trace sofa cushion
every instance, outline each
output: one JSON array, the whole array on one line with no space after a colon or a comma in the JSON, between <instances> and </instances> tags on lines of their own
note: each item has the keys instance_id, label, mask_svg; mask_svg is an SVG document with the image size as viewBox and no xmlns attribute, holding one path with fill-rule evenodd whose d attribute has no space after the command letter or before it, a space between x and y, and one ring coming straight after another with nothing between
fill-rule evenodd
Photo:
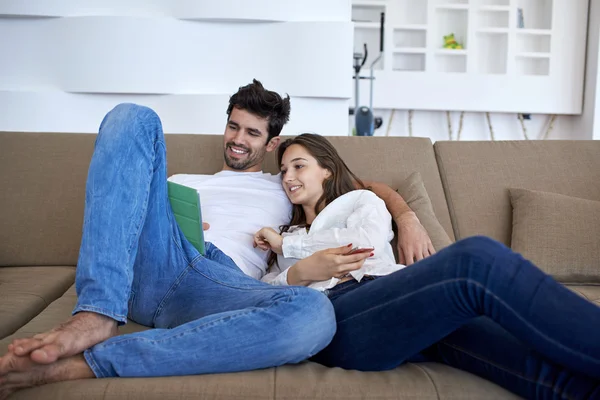
<instances>
[{"instance_id":1,"label":"sofa cushion","mask_svg":"<svg viewBox=\"0 0 600 400\"><path fill-rule=\"evenodd\" d=\"M11 400L58 399L64 400L84 398L88 400L101 399L151 400L186 399L220 400L224 399L281 400L345 400L352 399L407 400L417 399L428 400L498 399L515 400L519 398L494 384L472 375L443 365L434 363L408 364L390 371L376 372L363 372L324 367L315 363L304 362L299 364L246 372L175 377L145 378L112 378L77 380L43 386L18 392Z\"/></svg>"},{"instance_id":2,"label":"sofa cushion","mask_svg":"<svg viewBox=\"0 0 600 400\"><path fill-rule=\"evenodd\" d=\"M75 268L71 267L6 267L0 269L0 338L10 335L37 315L51 303L58 298L73 284L75 275Z\"/></svg>"},{"instance_id":3,"label":"sofa cushion","mask_svg":"<svg viewBox=\"0 0 600 400\"><path fill-rule=\"evenodd\" d=\"M582 285L567 285L567 287L576 293L585 298L596 305L600 306L600 286Z\"/></svg>"},{"instance_id":4,"label":"sofa cushion","mask_svg":"<svg viewBox=\"0 0 600 400\"><path fill-rule=\"evenodd\" d=\"M413 210L428 233L436 252L453 243L449 237L434 213L430 198L426 190L419 172L413 172L406 180L400 184L398 191L411 209Z\"/></svg>"},{"instance_id":5,"label":"sofa cushion","mask_svg":"<svg viewBox=\"0 0 600 400\"><path fill-rule=\"evenodd\" d=\"M119 398L133 400L200 398L205 400L230 398L235 399L341 399L375 398L381 400L426 399L462 399L466 398L513 399L518 398L496 385L465 372L435 363L406 364L391 371L375 372L364 372L344 370L339 368L328 368L312 362L304 362L299 364L238 373L156 378L119 378L80 380L48 385L19 392L13 397L17 400L46 398L51 399L92 399ZM5 349L13 338L30 336L48 330L69 317L76 301L75 287L73 285L66 293L30 322L10 337L0 340L0 349ZM120 335L148 328L131 322L119 328Z\"/></svg>"},{"instance_id":6,"label":"sofa cushion","mask_svg":"<svg viewBox=\"0 0 600 400\"><path fill-rule=\"evenodd\" d=\"M526 141L436 142L434 147L451 216L456 240L475 235L488 236L510 246L512 231L512 209L507 188L521 188L558 193L590 200L600 201L600 141L562 141Z\"/></svg>"},{"instance_id":7,"label":"sofa cushion","mask_svg":"<svg viewBox=\"0 0 600 400\"><path fill-rule=\"evenodd\" d=\"M513 223L511 245L513 250L520 253L542 269L562 282L579 283L600 282L600 202L572 197L559 194L521 189L509 189L513 212Z\"/></svg>"}]
</instances>

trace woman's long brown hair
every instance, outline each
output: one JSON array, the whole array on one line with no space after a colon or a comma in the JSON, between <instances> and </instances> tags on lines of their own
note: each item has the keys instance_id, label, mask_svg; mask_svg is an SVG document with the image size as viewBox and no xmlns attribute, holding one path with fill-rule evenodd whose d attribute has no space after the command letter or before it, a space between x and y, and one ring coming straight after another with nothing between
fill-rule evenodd
<instances>
[{"instance_id":1,"label":"woman's long brown hair","mask_svg":"<svg viewBox=\"0 0 600 400\"><path fill-rule=\"evenodd\" d=\"M363 183L348 167L340 156L335 148L325 137L315 134L306 133L287 140L281 144L278 150L278 165L281 165L282 159L286 149L295 144L302 146L316 159L320 167L330 170L331 176L323 181L323 195L320 197L315 206L315 215L337 198L345 194L358 188L365 188ZM306 216L302 205L293 204L291 222L287 225L280 226L280 233L287 232L291 226L307 226ZM269 268L276 261L277 255L272 253L268 261Z\"/></svg>"}]
</instances>

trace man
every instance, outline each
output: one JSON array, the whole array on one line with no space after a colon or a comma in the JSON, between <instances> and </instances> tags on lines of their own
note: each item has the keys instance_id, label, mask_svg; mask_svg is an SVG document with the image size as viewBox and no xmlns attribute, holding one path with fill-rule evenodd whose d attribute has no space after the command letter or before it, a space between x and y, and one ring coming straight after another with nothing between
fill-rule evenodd
<instances>
[{"instance_id":1,"label":"man","mask_svg":"<svg viewBox=\"0 0 600 400\"><path fill-rule=\"evenodd\" d=\"M264 154L274 151L280 142L279 133L289 118L290 100L264 88L255 80L231 96L224 138L224 165L222 171L214 175L177 175L170 179L198 189L201 193L203 218L212 225L206 232L206 255L202 256L182 235L173 217L167 195L165 142L159 117L151 109L131 104L120 104L108 113L101 124L87 178L83 232L76 278L78 301L71 318L51 331L30 338L13 340L7 354L0 358L0 400L19 388L65 380L85 378L184 375L241 371L299 362L315 354L327 345L335 332L335 318L329 300L319 292L303 287L274 287L258 280L265 274L267 253L252 247L252 235L264 225L276 227L289 222L290 204L282 189L279 177L261 173ZM409 264L434 252L424 229L399 195L385 185L367 182L385 201L400 226L400 249ZM368 254L347 255L347 247L330 250L329 255L341 264L363 262ZM117 326L126 323L128 318L154 329L117 337Z\"/></svg>"}]
</instances>

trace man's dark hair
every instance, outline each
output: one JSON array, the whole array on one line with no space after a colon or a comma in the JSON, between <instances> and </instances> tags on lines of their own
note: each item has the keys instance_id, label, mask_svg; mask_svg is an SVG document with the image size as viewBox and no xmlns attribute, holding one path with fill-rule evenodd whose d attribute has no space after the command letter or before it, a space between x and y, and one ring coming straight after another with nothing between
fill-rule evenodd
<instances>
[{"instance_id":1,"label":"man's dark hair","mask_svg":"<svg viewBox=\"0 0 600 400\"><path fill-rule=\"evenodd\" d=\"M229 105L227 110L228 120L234 107L245 110L260 117L268 119L268 136L267 143L274 137L279 135L284 125L289 121L290 107L290 99L288 94L284 99L277 92L266 90L259 80L254 79L252 83L242 87L235 94L230 97Z\"/></svg>"}]
</instances>

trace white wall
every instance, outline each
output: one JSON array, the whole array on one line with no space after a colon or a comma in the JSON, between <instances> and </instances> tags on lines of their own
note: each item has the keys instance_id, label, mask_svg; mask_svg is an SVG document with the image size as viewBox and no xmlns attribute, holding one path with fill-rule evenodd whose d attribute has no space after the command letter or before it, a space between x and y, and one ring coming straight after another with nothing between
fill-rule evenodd
<instances>
[{"instance_id":1,"label":"white wall","mask_svg":"<svg viewBox=\"0 0 600 400\"><path fill-rule=\"evenodd\" d=\"M292 96L292 116L283 133L303 131L325 131L329 134L346 135L347 116L352 84L348 77L352 51L352 29L349 0L302 0L130 0L126 2L115 0L58 0L48 1L26 0L5 0L0 3L0 100L0 131L36 131L95 132L104 114L119 102L135 102L153 107L160 114L166 133L222 133L226 120L225 112L230 95L254 78L261 80L267 88Z\"/></svg>"},{"instance_id":2,"label":"white wall","mask_svg":"<svg viewBox=\"0 0 600 400\"><path fill-rule=\"evenodd\" d=\"M352 94L351 63L353 27L350 21L350 0L240 0L88 0L84 2L73 0L3 0L0 5L0 108L0 131L38 131L95 132L103 115L118 102L129 101L145 104L159 111L167 133L222 133L225 120L225 110L229 95L255 77L261 79L267 87L292 96L292 118L283 133L316 132L329 135L347 135L353 118L347 116ZM600 138L600 102L596 102L597 94L598 25L600 18L600 0L591 0L590 24L595 40L589 40L585 107L583 116L558 116L549 139ZM448 140L446 113L416 110L413 116L413 134L437 140ZM515 114L491 114L496 139L523 139L520 124ZM461 138L465 140L487 140L489 136L485 115L481 113L466 113ZM407 110L396 110L388 135L408 136ZM542 137L548 119L547 115L533 115L532 121L526 121L530 138ZM375 132L378 137L386 134L392 110L376 110L375 114L384 118L384 125ZM454 138L457 132L459 113L453 111Z\"/></svg>"},{"instance_id":3,"label":"white wall","mask_svg":"<svg viewBox=\"0 0 600 400\"><path fill-rule=\"evenodd\" d=\"M573 124L574 130L578 131L585 132L587 139L600 139L600 98L599 100L600 92L598 85L600 85L600 69L598 64L599 60L600 46L600 0L590 0L590 4L588 25L587 48L586 70L583 109L582 115L573 118Z\"/></svg>"}]
</instances>

